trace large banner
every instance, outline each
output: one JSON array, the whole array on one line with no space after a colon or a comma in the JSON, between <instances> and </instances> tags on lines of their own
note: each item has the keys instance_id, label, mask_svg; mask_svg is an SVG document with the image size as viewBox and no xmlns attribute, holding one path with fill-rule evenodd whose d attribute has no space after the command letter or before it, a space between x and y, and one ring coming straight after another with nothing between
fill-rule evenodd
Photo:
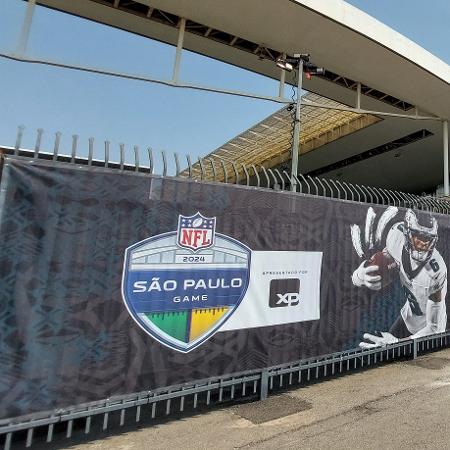
<instances>
[{"instance_id":1,"label":"large banner","mask_svg":"<svg viewBox=\"0 0 450 450\"><path fill-rule=\"evenodd\" d=\"M448 216L391 207L370 207L365 204L246 187L153 177L147 175L79 167L8 157L3 167L0 197L0 419L6 419L229 373L261 368L348 349L384 345L403 339L444 331L447 326L446 294L449 228Z\"/></svg>"}]
</instances>

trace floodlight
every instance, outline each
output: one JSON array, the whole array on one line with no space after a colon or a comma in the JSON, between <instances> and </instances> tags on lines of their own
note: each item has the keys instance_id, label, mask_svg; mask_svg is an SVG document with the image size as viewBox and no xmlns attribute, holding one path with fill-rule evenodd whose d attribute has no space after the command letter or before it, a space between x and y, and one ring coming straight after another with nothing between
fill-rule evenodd
<instances>
[{"instance_id":1,"label":"floodlight","mask_svg":"<svg viewBox=\"0 0 450 450\"><path fill-rule=\"evenodd\" d=\"M284 58L278 58L276 62L276 65L280 68L289 72L290 72L294 69L294 65L286 59Z\"/></svg>"},{"instance_id":2,"label":"floodlight","mask_svg":"<svg viewBox=\"0 0 450 450\"><path fill-rule=\"evenodd\" d=\"M309 62L305 62L303 65L304 72L308 75L310 76L315 75L324 75L325 73L325 69L317 66Z\"/></svg>"},{"instance_id":3,"label":"floodlight","mask_svg":"<svg viewBox=\"0 0 450 450\"><path fill-rule=\"evenodd\" d=\"M293 57L279 57L276 61L276 65L283 70L290 72L299 66L300 62L302 62L303 71L307 74L308 80L313 75L323 75L326 71L322 68L320 68L309 62L310 60L310 54L302 54L298 53L293 55Z\"/></svg>"}]
</instances>

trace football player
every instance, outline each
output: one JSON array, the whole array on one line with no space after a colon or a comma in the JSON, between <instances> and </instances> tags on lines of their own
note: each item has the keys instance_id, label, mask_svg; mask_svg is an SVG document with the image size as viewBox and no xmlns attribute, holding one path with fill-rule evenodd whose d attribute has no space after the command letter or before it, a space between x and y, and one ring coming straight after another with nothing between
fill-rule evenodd
<instances>
[{"instance_id":1,"label":"football player","mask_svg":"<svg viewBox=\"0 0 450 450\"><path fill-rule=\"evenodd\" d=\"M388 332L382 332L380 337L365 332L364 339L369 342L361 342L359 347L370 348L398 342L399 337L412 339L445 331L447 320L445 300L447 289L447 269L443 258L435 247L438 237L438 225L436 219L428 213L422 212L415 213L412 209L407 209L403 222L395 223L388 232L383 253L394 260L398 269L405 302L398 317ZM359 255L363 256L381 242L384 226L397 215L397 208L390 207L386 210L379 220L375 238L373 238L373 227L375 216L373 209L369 208L366 221L366 252L362 250L359 227L352 225L352 238L355 249ZM356 286L378 291L382 286L382 281L378 266L369 264L370 258L366 258L354 272L352 276L352 282Z\"/></svg>"}]
</instances>

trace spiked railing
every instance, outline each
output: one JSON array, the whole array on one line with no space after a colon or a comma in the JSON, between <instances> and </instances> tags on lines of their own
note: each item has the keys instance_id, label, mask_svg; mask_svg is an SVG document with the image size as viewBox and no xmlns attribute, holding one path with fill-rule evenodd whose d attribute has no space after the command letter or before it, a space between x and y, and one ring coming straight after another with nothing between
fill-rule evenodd
<instances>
[{"instance_id":1,"label":"spiked railing","mask_svg":"<svg viewBox=\"0 0 450 450\"><path fill-rule=\"evenodd\" d=\"M119 144L118 149L112 150L111 143L107 140L97 147L102 154L100 158L94 158L95 140L92 136L84 147L80 144L78 135L73 135L68 149L62 150L61 141L62 133L56 132L54 136L54 142L50 149L43 150L42 141L44 131L40 128L36 133L34 149L23 149L22 144L25 129L20 125L14 147L0 147L3 153L32 158L49 160L128 171L140 172L167 177L185 178L207 182L218 182L281 191L291 191L292 176L285 170L251 164L247 165L218 157L199 158L195 163L189 155L185 156L185 163L176 152L171 154L163 150L157 151L149 147L144 150L135 144L129 152L124 144ZM450 199L430 195L422 196L395 190L352 183L341 180L298 174L293 177L295 181L295 193L373 204L398 206L431 211L450 215ZM116 159L111 156L114 152Z\"/></svg>"},{"instance_id":2,"label":"spiked railing","mask_svg":"<svg viewBox=\"0 0 450 450\"><path fill-rule=\"evenodd\" d=\"M407 339L391 345L369 349L355 349L257 370L233 373L174 386L104 399L96 402L50 412L36 413L32 417L0 420L0 447L9 450L15 445L30 447L34 440L52 442L55 434L69 438L75 433L90 433L91 429L104 430L113 424L120 427L126 423L139 422L141 418L160 419L171 414L187 411L194 412L201 406L220 405L226 401L234 401L239 397L259 398L264 399L281 388L294 385L303 386L313 381L368 367L389 360L414 358L423 353L448 346L450 342L450 331L413 340ZM109 170L131 171L145 175L186 178L211 182L219 182L218 171L222 169L224 182L262 189L274 189L279 191L290 190L291 177L288 172L252 165L246 166L223 160L200 159L193 165L190 156L186 156L187 168L182 170L179 155L173 154L173 165L166 152L156 152L149 147L144 153L137 145L127 154L125 144L120 144L117 152L118 161L111 158L113 150L108 140L102 144L103 158L95 158L95 139L89 138L84 149L86 156L81 156L78 151L80 145L78 136L73 136L67 152L61 151L61 133L56 133L52 147L46 151L42 149L43 129L37 130L34 149L21 148L24 129L20 126L14 147L0 147L1 153L21 157L80 165L103 167ZM349 183L345 181L299 175L295 177L297 195L312 195L366 203L411 207L449 214L450 210L450 200L433 197L422 197L402 192Z\"/></svg>"}]
</instances>

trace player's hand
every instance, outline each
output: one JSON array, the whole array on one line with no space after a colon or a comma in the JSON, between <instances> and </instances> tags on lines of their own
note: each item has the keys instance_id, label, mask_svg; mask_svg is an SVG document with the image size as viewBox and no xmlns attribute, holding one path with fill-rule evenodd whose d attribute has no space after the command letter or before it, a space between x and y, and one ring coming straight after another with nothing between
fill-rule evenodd
<instances>
[{"instance_id":1,"label":"player's hand","mask_svg":"<svg viewBox=\"0 0 450 450\"><path fill-rule=\"evenodd\" d=\"M381 336L373 335L369 333L365 333L363 336L364 339L371 342L360 342L359 347L364 349L368 349L378 347L383 347L387 345L396 343L400 340L388 332L380 332Z\"/></svg>"},{"instance_id":2,"label":"player's hand","mask_svg":"<svg viewBox=\"0 0 450 450\"><path fill-rule=\"evenodd\" d=\"M366 262L367 261L363 261L359 267L355 270L352 276L352 281L354 285L359 287L364 286L372 290L381 290L381 276L375 273L379 271L379 267L377 265L365 266Z\"/></svg>"}]
</instances>

